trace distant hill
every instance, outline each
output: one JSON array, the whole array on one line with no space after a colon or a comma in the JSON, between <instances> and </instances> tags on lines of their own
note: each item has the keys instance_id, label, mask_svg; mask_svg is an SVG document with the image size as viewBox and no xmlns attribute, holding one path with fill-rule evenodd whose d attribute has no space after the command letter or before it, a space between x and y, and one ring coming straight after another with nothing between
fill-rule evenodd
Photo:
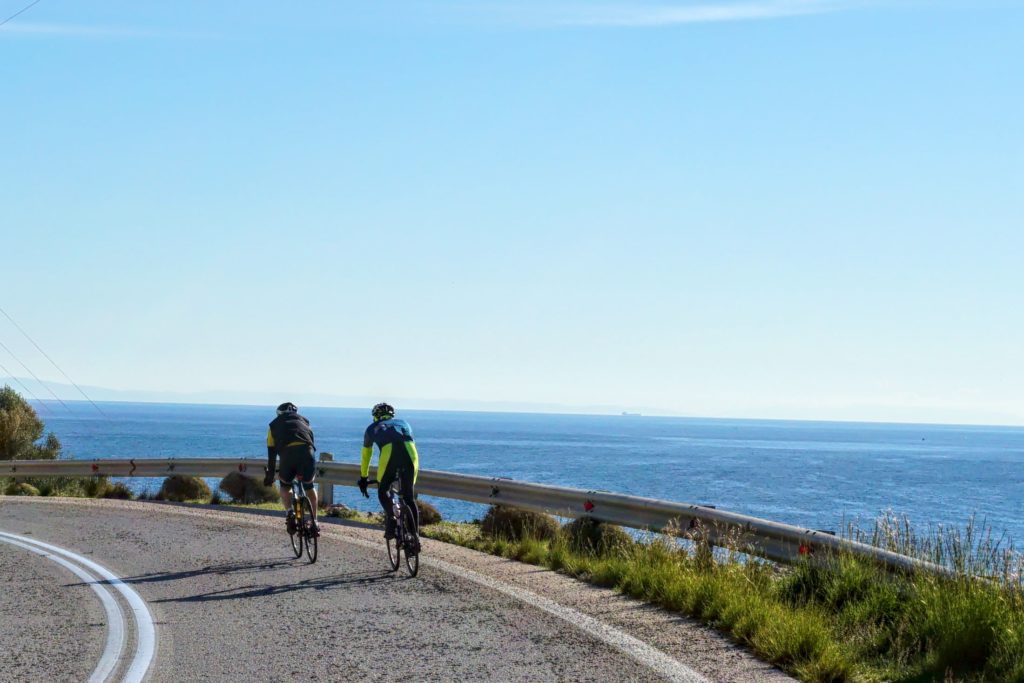
<instances>
[{"instance_id":1,"label":"distant hill","mask_svg":"<svg viewBox=\"0 0 1024 683\"><path fill-rule=\"evenodd\" d=\"M576 405L506 401L485 401L450 398L428 399L408 397L327 394L314 392L226 391L177 392L115 389L86 385L80 385L85 394L94 401L239 405L275 405L286 400L307 406L360 408L370 406L379 401L386 400L410 409L441 410L599 414L616 414L641 412L648 414L668 414L655 408L638 408L634 406ZM0 385L7 384L24 394L23 385L41 401L54 401L54 396L64 401L83 401L87 399L71 384L12 377L0 377Z\"/></svg>"}]
</instances>

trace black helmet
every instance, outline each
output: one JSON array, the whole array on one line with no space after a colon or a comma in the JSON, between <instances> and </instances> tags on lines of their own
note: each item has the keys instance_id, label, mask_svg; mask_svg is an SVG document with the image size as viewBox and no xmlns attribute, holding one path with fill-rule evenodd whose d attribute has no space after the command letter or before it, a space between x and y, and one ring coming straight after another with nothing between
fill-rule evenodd
<instances>
[{"instance_id":1,"label":"black helmet","mask_svg":"<svg viewBox=\"0 0 1024 683\"><path fill-rule=\"evenodd\" d=\"M282 415L286 413L298 412L297 406L290 402L286 402L279 405L276 411L278 416Z\"/></svg>"},{"instance_id":2,"label":"black helmet","mask_svg":"<svg viewBox=\"0 0 1024 683\"><path fill-rule=\"evenodd\" d=\"M382 402L375 405L372 409L371 414L375 421L392 418L395 413L395 409L390 404Z\"/></svg>"}]
</instances>

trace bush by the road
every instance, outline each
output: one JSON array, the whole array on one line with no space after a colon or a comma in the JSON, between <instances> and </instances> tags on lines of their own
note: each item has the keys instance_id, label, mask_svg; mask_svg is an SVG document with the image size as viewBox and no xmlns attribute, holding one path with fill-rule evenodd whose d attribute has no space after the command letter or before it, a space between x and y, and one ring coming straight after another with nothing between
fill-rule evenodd
<instances>
[{"instance_id":1,"label":"bush by the road","mask_svg":"<svg viewBox=\"0 0 1024 683\"><path fill-rule=\"evenodd\" d=\"M632 544L633 540L621 527L611 524L601 522L589 516L582 516L565 525L562 530L570 549L574 552L582 554L601 555L626 549Z\"/></svg>"},{"instance_id":2,"label":"bush by the road","mask_svg":"<svg viewBox=\"0 0 1024 683\"><path fill-rule=\"evenodd\" d=\"M40 492L37 488L26 482L11 482L4 491L4 494L10 496L39 496Z\"/></svg>"},{"instance_id":3,"label":"bush by the road","mask_svg":"<svg viewBox=\"0 0 1024 683\"><path fill-rule=\"evenodd\" d=\"M551 515L500 505L493 505L488 510L481 522L480 528L483 534L496 538L503 538L516 541L524 539L551 540L557 536L559 529L558 523Z\"/></svg>"},{"instance_id":4,"label":"bush by the road","mask_svg":"<svg viewBox=\"0 0 1024 683\"><path fill-rule=\"evenodd\" d=\"M111 484L107 476L75 477L64 476L60 477L30 477L23 480L37 488L40 496L55 497L74 497L130 499L134 497L127 485L121 482Z\"/></svg>"},{"instance_id":5,"label":"bush by the road","mask_svg":"<svg viewBox=\"0 0 1024 683\"><path fill-rule=\"evenodd\" d=\"M421 499L417 499L416 503L419 514L419 522L420 526L436 524L442 521L442 514L430 503Z\"/></svg>"},{"instance_id":6,"label":"bush by the road","mask_svg":"<svg viewBox=\"0 0 1024 683\"><path fill-rule=\"evenodd\" d=\"M157 500L180 502L191 500L207 500L211 495L211 491L208 485L201 478L179 475L172 475L165 479L156 497Z\"/></svg>"},{"instance_id":7,"label":"bush by the road","mask_svg":"<svg viewBox=\"0 0 1024 683\"><path fill-rule=\"evenodd\" d=\"M81 497L85 496L83 489L84 479L77 477L29 477L24 480L39 490L41 496L50 496Z\"/></svg>"},{"instance_id":8,"label":"bush by the road","mask_svg":"<svg viewBox=\"0 0 1024 683\"><path fill-rule=\"evenodd\" d=\"M61 453L61 444L55 435L51 432L44 437L44 425L30 404L10 386L4 385L0 392L0 460L45 459L57 459Z\"/></svg>"},{"instance_id":9,"label":"bush by the road","mask_svg":"<svg viewBox=\"0 0 1024 683\"><path fill-rule=\"evenodd\" d=\"M108 499L131 500L134 496L130 488L124 482L119 482L109 485L98 495L100 497Z\"/></svg>"},{"instance_id":10,"label":"bush by the road","mask_svg":"<svg viewBox=\"0 0 1024 683\"><path fill-rule=\"evenodd\" d=\"M273 502L279 499L279 494L274 486L265 486L262 481L247 476L239 472L232 472L221 480L218 486L219 490L230 496L233 502L247 504Z\"/></svg>"},{"instance_id":11,"label":"bush by the road","mask_svg":"<svg viewBox=\"0 0 1024 683\"><path fill-rule=\"evenodd\" d=\"M106 476L96 476L83 479L79 479L82 491L85 496L94 498L99 497L103 497L104 493L111 487L109 480Z\"/></svg>"}]
</instances>

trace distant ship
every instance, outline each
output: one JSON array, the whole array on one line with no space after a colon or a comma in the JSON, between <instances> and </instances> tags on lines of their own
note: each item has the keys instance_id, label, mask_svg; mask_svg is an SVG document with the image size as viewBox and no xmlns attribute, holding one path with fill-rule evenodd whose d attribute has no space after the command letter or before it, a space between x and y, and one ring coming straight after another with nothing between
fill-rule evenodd
<instances>
[{"instance_id":1,"label":"distant ship","mask_svg":"<svg viewBox=\"0 0 1024 683\"><path fill-rule=\"evenodd\" d=\"M620 414L623 416L641 416L641 413L637 412L630 412L624 411Z\"/></svg>"}]
</instances>

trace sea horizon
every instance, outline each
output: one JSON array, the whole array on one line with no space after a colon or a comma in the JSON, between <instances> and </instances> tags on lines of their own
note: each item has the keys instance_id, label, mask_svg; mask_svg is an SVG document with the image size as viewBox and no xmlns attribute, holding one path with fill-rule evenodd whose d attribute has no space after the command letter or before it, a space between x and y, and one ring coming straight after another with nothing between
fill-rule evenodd
<instances>
[{"instance_id":1,"label":"sea horizon","mask_svg":"<svg viewBox=\"0 0 1024 683\"><path fill-rule=\"evenodd\" d=\"M427 413L445 413L576 416L672 419L729 422L798 423L850 425L873 425L1008 429L1024 431L1024 424L978 422L916 421L899 420L789 417L760 417L688 414L664 412L637 412L610 410L602 412L587 412L583 410L574 410L572 406L564 406L565 410L517 409L502 410L481 408L411 407L405 410ZM83 407L87 413L92 403L103 405L146 405L212 407L262 408L273 411L279 403L154 400L100 399L92 401L81 399L45 399L25 398L34 407L44 403L47 407L61 407L61 401ZM365 410L368 414L373 401L363 405L305 403L299 409L322 409ZM400 399L379 399L391 400L397 407L403 405ZM40 413L39 418L45 422L45 415ZM282 392L283 400L289 400L286 394ZM478 401L485 404L490 402Z\"/></svg>"}]
</instances>

